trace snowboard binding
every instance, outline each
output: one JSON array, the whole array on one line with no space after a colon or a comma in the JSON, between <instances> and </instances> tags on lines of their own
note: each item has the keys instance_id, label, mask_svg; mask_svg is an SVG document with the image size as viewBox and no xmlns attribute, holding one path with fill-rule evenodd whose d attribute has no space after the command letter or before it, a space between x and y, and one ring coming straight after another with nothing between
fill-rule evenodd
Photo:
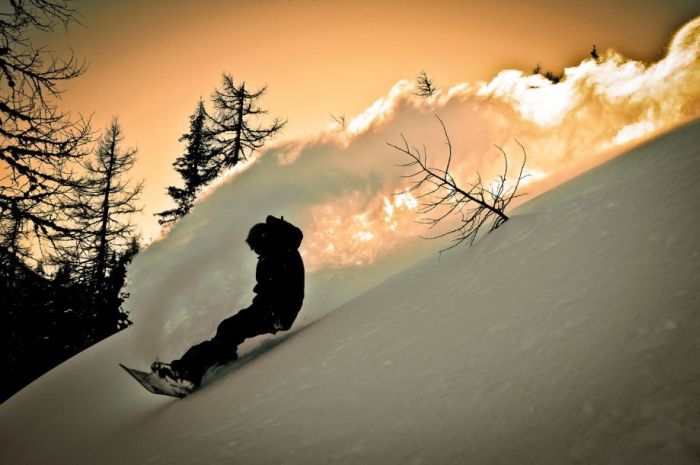
<instances>
[{"instance_id":1,"label":"snowboard binding","mask_svg":"<svg viewBox=\"0 0 700 465\"><path fill-rule=\"evenodd\" d=\"M151 369L152 373L156 374L161 378L168 378L176 382L181 381L189 381L172 367L170 364L161 362L160 361L156 361L151 364Z\"/></svg>"}]
</instances>

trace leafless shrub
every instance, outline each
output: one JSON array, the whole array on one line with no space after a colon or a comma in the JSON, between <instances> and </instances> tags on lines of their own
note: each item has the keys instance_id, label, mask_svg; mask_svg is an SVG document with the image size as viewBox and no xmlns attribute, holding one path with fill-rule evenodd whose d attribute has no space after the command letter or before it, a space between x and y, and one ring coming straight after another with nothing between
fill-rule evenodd
<instances>
[{"instance_id":1,"label":"leafless shrub","mask_svg":"<svg viewBox=\"0 0 700 465\"><path fill-rule=\"evenodd\" d=\"M430 79L425 71L421 71L417 77L417 91L413 94L419 97L425 98L433 96L437 91L436 87L434 85L432 79Z\"/></svg>"},{"instance_id":2,"label":"leafless shrub","mask_svg":"<svg viewBox=\"0 0 700 465\"><path fill-rule=\"evenodd\" d=\"M501 174L486 187L480 173L476 174L475 180L463 187L457 184L450 170L452 159L452 145L443 121L436 115L442 127L448 149L447 163L444 169L433 167L429 164L427 151L424 145L421 150L409 144L402 133L403 146L399 146L389 143L388 145L409 157L410 161L399 166L412 168L417 171L402 177L413 180L409 190L419 202L418 213L423 217L419 221L432 229L452 215L460 215L459 225L449 230L426 238L435 239L447 236L454 236L452 245L442 250L447 250L465 241L472 245L482 227L489 224L489 232L496 229L509 219L505 212L512 200L522 195L517 193L521 181L526 177L523 173L527 156L524 147L518 142L523 154L523 161L517 177L509 188L508 183L508 174L509 166L507 153L499 146L495 146L504 158L504 168Z\"/></svg>"}]
</instances>

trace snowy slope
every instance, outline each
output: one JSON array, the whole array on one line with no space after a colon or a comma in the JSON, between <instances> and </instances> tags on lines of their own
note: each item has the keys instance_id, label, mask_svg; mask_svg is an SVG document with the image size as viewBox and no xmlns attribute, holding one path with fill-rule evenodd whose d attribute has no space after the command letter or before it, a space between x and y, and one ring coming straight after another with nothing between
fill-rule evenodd
<instances>
[{"instance_id":1,"label":"snowy slope","mask_svg":"<svg viewBox=\"0 0 700 465\"><path fill-rule=\"evenodd\" d=\"M459 248L437 260L435 256L395 276L306 327L260 349L260 354L182 401L148 395L116 366L117 361L138 360L134 330L125 331L61 365L0 406L0 464L277 464L405 464L409 463L540 464L683 464L700 463L700 176L700 120L648 143L521 206L511 221L470 248Z\"/></svg>"}]
</instances>

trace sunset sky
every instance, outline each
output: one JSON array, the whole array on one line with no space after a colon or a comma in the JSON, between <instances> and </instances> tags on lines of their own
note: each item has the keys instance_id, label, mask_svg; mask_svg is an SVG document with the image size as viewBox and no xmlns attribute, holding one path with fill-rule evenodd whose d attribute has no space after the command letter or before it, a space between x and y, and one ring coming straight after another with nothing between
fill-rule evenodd
<instances>
[{"instance_id":1,"label":"sunset sky","mask_svg":"<svg viewBox=\"0 0 700 465\"><path fill-rule=\"evenodd\" d=\"M289 119L281 138L305 137L326 128L331 121L329 113L354 117L384 95L401 79L412 80L422 69L427 72L442 89L463 82L490 81L500 70L510 68L530 71L539 63L544 69L558 72L587 58L593 43L601 51L611 48L634 60L655 61L661 58L673 33L689 20L700 14L700 4L696 0L536 1L381 1L198 1L108 2L83 0L75 2L83 26L71 25L67 35L59 28L53 35L40 38L59 54L65 54L67 44L90 64L87 74L65 85L62 108L92 116L94 129L102 129L114 114L120 119L128 145L138 147L139 160L133 172L134 178L145 178L144 214L137 219L146 241L158 234L154 214L171 206L165 187L180 182L170 163L183 152L178 139L188 127L188 119L200 97L208 98L225 71L254 87L268 85L268 93L262 103L271 115Z\"/></svg>"}]
</instances>

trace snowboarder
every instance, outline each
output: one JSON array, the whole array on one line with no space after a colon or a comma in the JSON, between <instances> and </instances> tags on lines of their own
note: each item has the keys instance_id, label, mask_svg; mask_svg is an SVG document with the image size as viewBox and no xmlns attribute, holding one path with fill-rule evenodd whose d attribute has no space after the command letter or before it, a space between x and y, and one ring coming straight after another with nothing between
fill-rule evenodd
<instances>
[{"instance_id":1,"label":"snowboarder","mask_svg":"<svg viewBox=\"0 0 700 465\"><path fill-rule=\"evenodd\" d=\"M259 255L256 271L257 284L254 288L255 295L250 306L221 322L213 338L191 347L180 359L174 360L169 364L154 362L151 369L161 377L189 381L196 387L200 385L202 377L209 367L218 364L222 364L238 359L237 346L246 339L259 335L290 329L302 305L304 294L304 265L298 250L303 237L301 230L283 219L268 216L265 222L254 225L250 230L246 241L252 250Z\"/></svg>"}]
</instances>

